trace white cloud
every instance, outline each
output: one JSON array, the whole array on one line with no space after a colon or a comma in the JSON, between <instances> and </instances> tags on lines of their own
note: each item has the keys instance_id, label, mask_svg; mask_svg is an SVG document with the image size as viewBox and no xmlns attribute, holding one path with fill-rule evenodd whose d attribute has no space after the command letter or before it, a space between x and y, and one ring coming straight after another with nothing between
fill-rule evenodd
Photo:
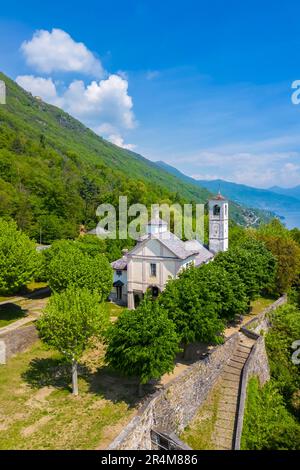
<instances>
[{"instance_id":1,"label":"white cloud","mask_svg":"<svg viewBox=\"0 0 300 470\"><path fill-rule=\"evenodd\" d=\"M128 81L118 75L112 74L108 78L98 82L92 81L89 85L85 86L84 82L79 80L73 81L63 95L64 107L69 112L79 118L85 118L91 121L98 118L101 118L102 123L109 123L114 126L128 129L132 129L136 125L133 112L133 102L131 96L128 95Z\"/></svg>"},{"instance_id":2,"label":"white cloud","mask_svg":"<svg viewBox=\"0 0 300 470\"><path fill-rule=\"evenodd\" d=\"M125 143L121 134L122 130L135 128L136 123L133 111L133 104L132 99L128 94L128 81L117 75L111 75L107 78L98 82L92 81L89 85L85 86L84 82L80 80L74 80L62 93L58 93L56 86L51 78L36 77L31 75L23 75L16 78L17 83L35 96L38 95L45 101L60 107L83 122L97 133L113 143L123 148L130 150L134 149L136 145Z\"/></svg>"},{"instance_id":3,"label":"white cloud","mask_svg":"<svg viewBox=\"0 0 300 470\"><path fill-rule=\"evenodd\" d=\"M108 140L112 143L122 148L130 150L133 150L137 147L133 144L125 144L124 140L121 135L117 134L111 134L107 136L107 140Z\"/></svg>"},{"instance_id":4,"label":"white cloud","mask_svg":"<svg viewBox=\"0 0 300 470\"><path fill-rule=\"evenodd\" d=\"M24 41L20 47L25 57L27 64L33 67L38 71L45 73L51 73L56 71L67 72L79 72L101 78L105 74L101 63L87 47L83 43L74 41L72 37L63 30L54 28L51 32L44 30L37 30L33 35L32 39L28 41Z\"/></svg>"},{"instance_id":5,"label":"white cloud","mask_svg":"<svg viewBox=\"0 0 300 470\"><path fill-rule=\"evenodd\" d=\"M55 104L58 100L55 83L53 82L52 78L48 78L36 77L32 75L25 75L21 76L16 76L16 83L26 90L31 92L33 96L38 96L42 98L46 101Z\"/></svg>"}]
</instances>

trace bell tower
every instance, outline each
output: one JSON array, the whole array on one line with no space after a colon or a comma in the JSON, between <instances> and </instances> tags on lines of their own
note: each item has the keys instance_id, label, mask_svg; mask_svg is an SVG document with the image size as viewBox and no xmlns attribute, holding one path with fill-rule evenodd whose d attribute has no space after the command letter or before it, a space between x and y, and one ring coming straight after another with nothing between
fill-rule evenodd
<instances>
[{"instance_id":1,"label":"bell tower","mask_svg":"<svg viewBox=\"0 0 300 470\"><path fill-rule=\"evenodd\" d=\"M213 253L217 253L221 251L228 251L228 200L223 197L219 191L217 196L209 200L209 250Z\"/></svg>"}]
</instances>

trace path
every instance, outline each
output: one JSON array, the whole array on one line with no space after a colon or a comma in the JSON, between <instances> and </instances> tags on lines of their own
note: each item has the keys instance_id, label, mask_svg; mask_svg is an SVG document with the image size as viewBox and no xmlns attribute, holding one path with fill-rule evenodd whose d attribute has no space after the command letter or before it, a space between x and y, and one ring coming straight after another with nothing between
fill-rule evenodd
<instances>
[{"instance_id":1,"label":"path","mask_svg":"<svg viewBox=\"0 0 300 470\"><path fill-rule=\"evenodd\" d=\"M235 425L235 421L237 413L240 382L243 368L246 361L255 342L254 340L250 339L243 335L235 351L228 364L225 366L220 379L220 398L217 411L217 415L212 436L212 443L216 449L225 450L229 450L233 448L233 444Z\"/></svg>"},{"instance_id":2,"label":"path","mask_svg":"<svg viewBox=\"0 0 300 470\"><path fill-rule=\"evenodd\" d=\"M32 298L23 296L25 297L14 297L9 300L0 303L0 305L10 304L12 303L21 307L26 313L25 317L10 323L6 326L0 328L0 334L2 335L10 331L25 325L34 321L41 315L48 301L48 297L42 298Z\"/></svg>"}]
</instances>

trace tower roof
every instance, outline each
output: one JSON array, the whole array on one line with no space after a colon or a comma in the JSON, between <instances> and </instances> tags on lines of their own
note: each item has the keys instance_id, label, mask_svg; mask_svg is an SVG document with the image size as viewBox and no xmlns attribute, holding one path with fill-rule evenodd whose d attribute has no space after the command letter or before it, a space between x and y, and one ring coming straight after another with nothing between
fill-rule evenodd
<instances>
[{"instance_id":1,"label":"tower roof","mask_svg":"<svg viewBox=\"0 0 300 470\"><path fill-rule=\"evenodd\" d=\"M212 198L212 200L216 200L223 201L227 199L221 194L220 190L219 190L217 195Z\"/></svg>"}]
</instances>

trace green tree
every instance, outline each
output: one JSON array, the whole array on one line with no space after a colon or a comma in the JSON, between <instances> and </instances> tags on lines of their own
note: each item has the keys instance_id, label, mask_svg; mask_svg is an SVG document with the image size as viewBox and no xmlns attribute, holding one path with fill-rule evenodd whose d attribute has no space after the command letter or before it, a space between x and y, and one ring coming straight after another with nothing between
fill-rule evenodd
<instances>
[{"instance_id":1,"label":"green tree","mask_svg":"<svg viewBox=\"0 0 300 470\"><path fill-rule=\"evenodd\" d=\"M0 294L12 294L16 292L24 285L31 280L32 280L36 272L40 269L41 259L40 255L36 252L35 245L28 237L27 235L17 229L16 223L11 221L6 221L0 218Z\"/></svg>"},{"instance_id":2,"label":"green tree","mask_svg":"<svg viewBox=\"0 0 300 470\"><path fill-rule=\"evenodd\" d=\"M127 376L139 377L139 394L141 390L141 384L145 384L151 379L159 379L164 373L171 372L174 367L174 359L176 354L179 350L178 345L179 339L175 331L175 326L159 303L151 300L147 293L143 300L135 310L126 310L122 312L118 319L109 329L107 339L108 345L106 355L106 361L116 370Z\"/></svg>"},{"instance_id":3,"label":"green tree","mask_svg":"<svg viewBox=\"0 0 300 470\"><path fill-rule=\"evenodd\" d=\"M169 280L159 299L160 304L164 307L167 312L168 316L175 324L177 333L184 346L184 354L189 343L196 341L218 343L223 341L220 335L224 329L224 322L219 316L220 308L217 304L216 295L210 291L209 282L202 285L198 282L201 276L199 273L200 268L191 267L181 272L177 279Z\"/></svg>"},{"instance_id":4,"label":"green tree","mask_svg":"<svg viewBox=\"0 0 300 470\"><path fill-rule=\"evenodd\" d=\"M238 315L244 314L247 310L248 302L248 298L246 294L246 289L237 273L232 272L228 272L222 267L214 263L210 263L200 267L195 270L199 298L205 303L214 302L216 310L221 319L234 320L237 314Z\"/></svg>"},{"instance_id":5,"label":"green tree","mask_svg":"<svg viewBox=\"0 0 300 470\"><path fill-rule=\"evenodd\" d=\"M65 241L54 246L54 254L50 250L46 255L50 260L47 267L47 276L50 288L54 291L61 291L72 285L80 288L85 287L91 291L97 291L101 298L101 300L105 300L108 296L112 287L112 269L108 260L102 253L92 257L82 252L78 247L75 242L69 242Z\"/></svg>"},{"instance_id":6,"label":"green tree","mask_svg":"<svg viewBox=\"0 0 300 470\"><path fill-rule=\"evenodd\" d=\"M86 349L92 346L92 340L95 338L102 338L107 327L108 323L108 314L104 305L99 303L100 299L99 295L86 289L77 289L73 286L59 294L57 293L52 295L44 313L37 322L37 327L41 339L50 347L54 348L59 351L66 361L72 364L72 387L74 395L78 395L78 362Z\"/></svg>"},{"instance_id":7,"label":"green tree","mask_svg":"<svg viewBox=\"0 0 300 470\"><path fill-rule=\"evenodd\" d=\"M276 259L263 243L254 239L248 239L240 245L230 249L226 252L219 253L216 257L214 262L218 265L224 267L228 272L237 274L246 288L246 294L251 301L264 292L269 292L274 290L274 283L276 271Z\"/></svg>"}]
</instances>

